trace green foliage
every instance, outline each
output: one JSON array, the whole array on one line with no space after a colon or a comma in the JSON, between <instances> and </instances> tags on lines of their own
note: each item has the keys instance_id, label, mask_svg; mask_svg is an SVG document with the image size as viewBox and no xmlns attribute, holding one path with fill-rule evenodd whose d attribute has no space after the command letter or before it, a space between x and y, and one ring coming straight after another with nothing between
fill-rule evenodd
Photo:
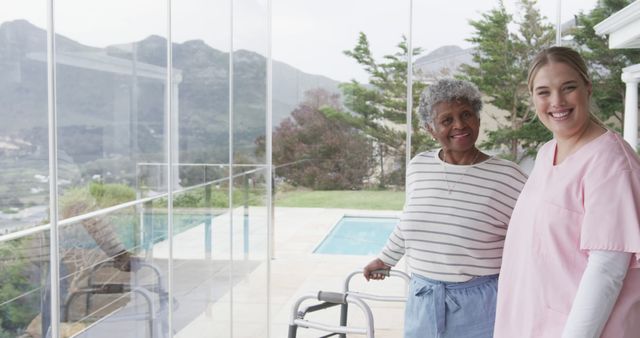
<instances>
[{"instance_id":1,"label":"green foliage","mask_svg":"<svg viewBox=\"0 0 640 338\"><path fill-rule=\"evenodd\" d=\"M211 188L208 193L206 188L199 188L178 194L174 195L173 200L173 208L215 208L217 209L229 207L228 188L223 186L219 188ZM265 195L265 190L261 187L249 187L247 190L241 185L234 187L233 192L232 202L234 206L240 206L246 203L251 206L257 206L264 205ZM167 208L167 198L161 198L153 201L153 207L159 209Z\"/></svg>"},{"instance_id":2,"label":"green foliage","mask_svg":"<svg viewBox=\"0 0 640 338\"><path fill-rule=\"evenodd\" d=\"M186 193L182 193L174 198L174 207L180 207L184 208L189 207L204 207L204 194Z\"/></svg>"},{"instance_id":3,"label":"green foliage","mask_svg":"<svg viewBox=\"0 0 640 338\"><path fill-rule=\"evenodd\" d=\"M59 203L62 217L65 218L78 215L95 210L112 206L130 201L135 200L136 196L134 189L128 186L121 184L108 184L96 182L92 182L86 186L74 187L64 192L60 199Z\"/></svg>"},{"instance_id":4,"label":"green foliage","mask_svg":"<svg viewBox=\"0 0 640 338\"><path fill-rule=\"evenodd\" d=\"M365 190L359 191L290 191L276 195L275 205L282 207L302 207L325 208L340 208L355 209L378 210L402 210L405 198L405 191L400 191L378 190L379 191Z\"/></svg>"},{"instance_id":5,"label":"green foliage","mask_svg":"<svg viewBox=\"0 0 640 338\"><path fill-rule=\"evenodd\" d=\"M387 178L385 171L385 158L391 157L395 163L396 171L404 172L404 160L406 133L390 126L391 123L400 126L406 124L407 90L407 61L409 54L406 37L397 46L399 51L391 55L385 55L382 62L378 62L373 58L368 40L365 34L361 32L354 49L343 52L360 64L369 75L369 84L361 84L355 80L341 85L344 98L344 104L349 112L324 112L329 118L343 121L367 135L373 140L376 151L377 163L380 169L380 186L390 183L400 185L404 184L404 175L392 175ZM412 149L413 155L420 151L431 148L436 144L421 131L417 110L420 94L426 85L418 81L414 81L412 89L413 102L412 119ZM421 54L421 48L414 48L413 55Z\"/></svg>"},{"instance_id":6,"label":"green foliage","mask_svg":"<svg viewBox=\"0 0 640 338\"><path fill-rule=\"evenodd\" d=\"M23 329L27 326L30 321L39 311L37 297L33 297L25 293L34 289L38 286L32 281L28 279L30 274L26 270L30 268L29 262L22 257L23 249L23 240L16 240L0 243L0 280L0 304L12 300L11 302L0 306L0 337L14 337Z\"/></svg>"},{"instance_id":7,"label":"green foliage","mask_svg":"<svg viewBox=\"0 0 640 338\"><path fill-rule=\"evenodd\" d=\"M497 144L506 144L514 139L519 139L522 150L519 158L514 156L510 153L502 154L502 158L513 161L517 161L524 157L528 156L535 157L539 145L551 139L553 134L536 119L533 120L525 123L517 130L513 130L509 128L499 128L496 130L488 131L489 140L481 144L480 146L486 148L490 148Z\"/></svg>"},{"instance_id":8,"label":"green foliage","mask_svg":"<svg viewBox=\"0 0 640 338\"><path fill-rule=\"evenodd\" d=\"M122 184L105 184L96 182L92 182L89 186L89 191L92 197L96 199L98 206L102 208L111 206L134 200L136 198L136 194L133 188Z\"/></svg>"},{"instance_id":9,"label":"green foliage","mask_svg":"<svg viewBox=\"0 0 640 338\"><path fill-rule=\"evenodd\" d=\"M497 130L488 133L489 139L481 146L493 148L507 147L509 150L505 157L518 161L525 155L533 153L540 143L550 139L550 135L535 117L535 113L529 103L529 97L526 80L528 66L534 55L542 48L552 44L554 33L552 27L546 23L535 6L536 0L520 0L519 5L522 11L521 17L515 22L518 28L516 33L510 33L509 26L513 20L513 16L507 12L501 0L499 6L482 15L481 19L469 22L476 32L468 41L474 43L476 50L472 58L478 66L462 66L466 78L476 84L483 93L490 96L492 105L509 112L506 123L498 126ZM524 151L520 152L521 147Z\"/></svg>"},{"instance_id":10,"label":"green foliage","mask_svg":"<svg viewBox=\"0 0 640 338\"><path fill-rule=\"evenodd\" d=\"M337 95L331 95L323 90L307 91L305 101L291 113L291 117L285 120L275 129L273 140L273 162L279 166L276 174L286 180L290 184L322 190L349 189L358 189L363 187L365 178L371 174L372 160L372 147L366 137L349 123L351 116L340 108Z\"/></svg>"},{"instance_id":11,"label":"green foliage","mask_svg":"<svg viewBox=\"0 0 640 338\"><path fill-rule=\"evenodd\" d=\"M578 45L583 56L587 62L590 69L593 83L593 100L597 108L596 113L601 120L606 121L613 117L621 125L623 120L625 95L625 84L620 80L623 68L631 65L640 63L640 49L608 49L608 37L595 35L594 26L632 2L631 0L605 0L598 1L596 7L588 13L580 13L577 18L578 26L573 30L574 39Z\"/></svg>"}]
</instances>

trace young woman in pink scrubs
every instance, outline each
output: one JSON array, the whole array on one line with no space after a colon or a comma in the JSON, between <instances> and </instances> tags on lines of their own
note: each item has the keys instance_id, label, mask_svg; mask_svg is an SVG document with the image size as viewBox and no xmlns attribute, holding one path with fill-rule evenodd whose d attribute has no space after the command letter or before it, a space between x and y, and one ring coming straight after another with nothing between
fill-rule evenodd
<instances>
[{"instance_id":1,"label":"young woman in pink scrubs","mask_svg":"<svg viewBox=\"0 0 640 338\"><path fill-rule=\"evenodd\" d=\"M617 338L640 337L640 272L637 255L640 251L640 161L634 150L616 133L608 130L591 114L589 101L592 94L592 84L584 61L576 51L565 47L551 47L540 52L533 61L529 71L528 84L538 118L555 136L539 150L533 170L516 204L508 229L499 281L495 338L594 337Z\"/></svg>"}]
</instances>

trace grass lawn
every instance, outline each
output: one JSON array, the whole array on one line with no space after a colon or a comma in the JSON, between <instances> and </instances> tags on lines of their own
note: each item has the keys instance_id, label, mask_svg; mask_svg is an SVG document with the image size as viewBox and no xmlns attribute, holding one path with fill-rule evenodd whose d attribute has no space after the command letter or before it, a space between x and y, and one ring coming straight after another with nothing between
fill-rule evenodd
<instances>
[{"instance_id":1,"label":"grass lawn","mask_svg":"<svg viewBox=\"0 0 640 338\"><path fill-rule=\"evenodd\" d=\"M329 208L362 209L375 210L402 210L405 198L405 191L366 191L291 191L279 193L276 197L275 202L275 207L306 207Z\"/></svg>"}]
</instances>

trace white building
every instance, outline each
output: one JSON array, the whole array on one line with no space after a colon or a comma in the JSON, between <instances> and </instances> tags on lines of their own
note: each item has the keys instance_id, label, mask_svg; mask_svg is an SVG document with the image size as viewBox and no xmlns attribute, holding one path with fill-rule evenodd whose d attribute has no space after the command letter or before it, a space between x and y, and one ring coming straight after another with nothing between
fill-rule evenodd
<instances>
[{"instance_id":1,"label":"white building","mask_svg":"<svg viewBox=\"0 0 640 338\"><path fill-rule=\"evenodd\" d=\"M609 48L613 49L640 48L640 0L632 3L595 26L596 35L609 35ZM640 81L640 64L636 64L631 66L624 68L621 77L626 85L624 125L624 138L628 142L635 148L637 148L638 142L638 84Z\"/></svg>"}]
</instances>

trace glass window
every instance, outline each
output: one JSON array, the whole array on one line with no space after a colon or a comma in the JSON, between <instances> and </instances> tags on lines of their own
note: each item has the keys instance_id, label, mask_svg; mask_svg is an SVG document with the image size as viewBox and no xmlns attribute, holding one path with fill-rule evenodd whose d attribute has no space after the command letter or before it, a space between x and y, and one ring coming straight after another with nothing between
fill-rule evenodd
<instances>
[{"instance_id":1,"label":"glass window","mask_svg":"<svg viewBox=\"0 0 640 338\"><path fill-rule=\"evenodd\" d=\"M157 248L168 242L167 185L167 154L169 133L177 133L167 127L166 96L170 89L167 79L167 10L165 2L147 1L132 3L128 1L88 2L69 0L57 0L55 4L56 40L56 105L58 120L59 214L61 222L59 232L61 314L62 327L69 326L95 334L103 332L123 337L142 337L151 333L168 332L168 254ZM172 81L175 93L180 81ZM180 70L173 71L179 79Z\"/></svg>"},{"instance_id":2,"label":"glass window","mask_svg":"<svg viewBox=\"0 0 640 338\"><path fill-rule=\"evenodd\" d=\"M27 0L16 3L3 2L0 6L0 74L0 118L3 122L0 126L0 286L0 336L15 337L28 332L40 332L42 320L50 317L49 307L40 305L48 303L46 287L49 270L49 251L48 232L44 226L49 220L49 155L47 94L46 39L46 2Z\"/></svg>"}]
</instances>

